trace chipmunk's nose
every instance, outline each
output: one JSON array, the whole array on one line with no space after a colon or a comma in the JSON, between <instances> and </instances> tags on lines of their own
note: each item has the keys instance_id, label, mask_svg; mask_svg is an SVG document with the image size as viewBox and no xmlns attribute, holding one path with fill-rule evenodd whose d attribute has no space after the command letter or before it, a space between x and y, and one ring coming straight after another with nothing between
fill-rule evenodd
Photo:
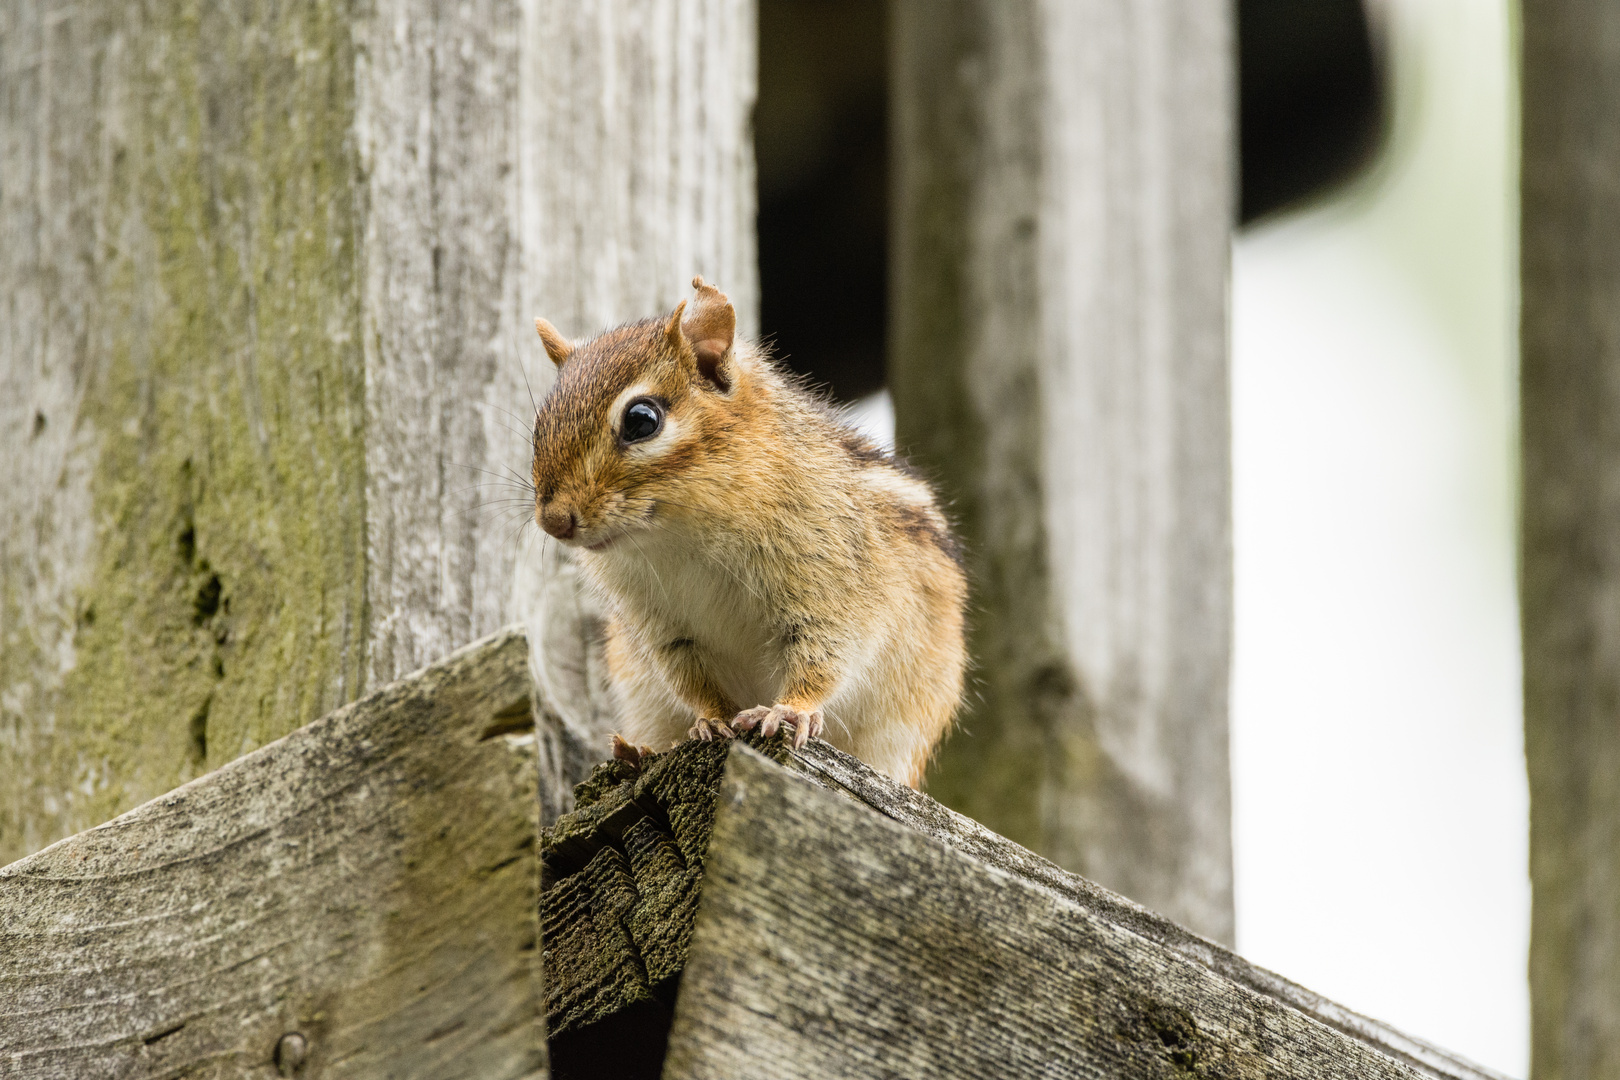
<instances>
[{"instance_id":1,"label":"chipmunk's nose","mask_svg":"<svg viewBox=\"0 0 1620 1080\"><path fill-rule=\"evenodd\" d=\"M578 520L577 514L567 504L556 501L548 501L542 503L539 515L539 523L548 534L558 539L565 540L571 539L577 530Z\"/></svg>"}]
</instances>

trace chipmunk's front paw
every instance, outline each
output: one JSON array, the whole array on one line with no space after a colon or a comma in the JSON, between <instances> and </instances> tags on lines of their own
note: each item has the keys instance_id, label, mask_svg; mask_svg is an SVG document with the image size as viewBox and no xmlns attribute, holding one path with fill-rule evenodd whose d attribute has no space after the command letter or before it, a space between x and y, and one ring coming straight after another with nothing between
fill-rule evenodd
<instances>
[{"instance_id":1,"label":"chipmunk's front paw","mask_svg":"<svg viewBox=\"0 0 1620 1080\"><path fill-rule=\"evenodd\" d=\"M737 733L725 721L717 719L699 718L688 730L688 738L701 740L707 742L716 740L733 738Z\"/></svg>"},{"instance_id":2,"label":"chipmunk's front paw","mask_svg":"<svg viewBox=\"0 0 1620 1080\"><path fill-rule=\"evenodd\" d=\"M732 721L732 727L741 732L757 727L765 737L774 736L784 725L791 730L793 747L799 749L806 745L810 738L820 736L825 728L821 710L804 711L779 703L773 706L758 706L739 713Z\"/></svg>"},{"instance_id":3,"label":"chipmunk's front paw","mask_svg":"<svg viewBox=\"0 0 1620 1080\"><path fill-rule=\"evenodd\" d=\"M630 743L617 734L613 734L611 742L613 758L628 764L638 770L642 768L647 758L653 755L654 751L649 746Z\"/></svg>"}]
</instances>

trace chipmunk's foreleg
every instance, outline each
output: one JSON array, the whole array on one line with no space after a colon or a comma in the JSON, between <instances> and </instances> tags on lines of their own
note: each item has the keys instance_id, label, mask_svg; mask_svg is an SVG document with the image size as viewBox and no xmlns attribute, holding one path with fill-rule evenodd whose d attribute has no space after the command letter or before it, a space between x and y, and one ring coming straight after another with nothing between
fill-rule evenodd
<instances>
[{"instance_id":1,"label":"chipmunk's foreleg","mask_svg":"<svg viewBox=\"0 0 1620 1080\"><path fill-rule=\"evenodd\" d=\"M818 632L814 621L791 622L782 635L787 672L779 699L771 705L760 705L738 713L730 723L739 732L758 728L768 737L784 727L791 728L794 748L801 748L812 738L821 736L825 728L823 706L840 681L844 670L843 651L835 637Z\"/></svg>"},{"instance_id":2,"label":"chipmunk's foreleg","mask_svg":"<svg viewBox=\"0 0 1620 1080\"><path fill-rule=\"evenodd\" d=\"M675 694L693 710L697 718L688 731L688 737L709 741L718 738L732 738L736 733L728 722L738 709L716 684L710 674L701 650L695 642L683 638L667 644L657 650L655 661L664 674Z\"/></svg>"}]
</instances>

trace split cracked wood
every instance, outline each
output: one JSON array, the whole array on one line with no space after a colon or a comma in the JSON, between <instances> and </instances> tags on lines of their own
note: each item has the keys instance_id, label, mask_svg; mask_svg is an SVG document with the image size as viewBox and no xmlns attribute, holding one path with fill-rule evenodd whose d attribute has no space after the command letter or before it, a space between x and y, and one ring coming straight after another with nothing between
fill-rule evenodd
<instances>
[{"instance_id":1,"label":"split cracked wood","mask_svg":"<svg viewBox=\"0 0 1620 1080\"><path fill-rule=\"evenodd\" d=\"M543 890L540 907L546 971L545 1013L554 1077L657 1076L687 951L719 786L730 745L692 741L653 758L640 770L619 761L603 762L576 791L576 808L543 834L541 850ZM769 741L748 737L785 760L786 750L781 737Z\"/></svg>"},{"instance_id":2,"label":"split cracked wood","mask_svg":"<svg viewBox=\"0 0 1620 1080\"><path fill-rule=\"evenodd\" d=\"M519 629L491 636L114 820L0 869L0 1075L35 1080L117 1077L263 1078L274 1074L337 1077L533 1078L546 1076L538 1013L535 735L526 639Z\"/></svg>"},{"instance_id":3,"label":"split cracked wood","mask_svg":"<svg viewBox=\"0 0 1620 1080\"><path fill-rule=\"evenodd\" d=\"M788 770L739 745L690 743L655 758L643 773L610 762L580 789L581 807L543 841L547 1000L555 1075L568 1077L581 1059L653 1034L658 1058L665 1048L659 1024L672 1022L665 1077L1085 1075L1090 1070L1191 1070L1207 1075L1430 1076L1487 1080L1498 1075L1326 1000L1131 902L1070 873L817 741L800 752L752 739ZM636 850L655 837L684 860L656 867ZM1066 994L1084 1006L1060 1022L1054 1001ZM647 916L656 906L662 934L645 950Z\"/></svg>"}]
</instances>

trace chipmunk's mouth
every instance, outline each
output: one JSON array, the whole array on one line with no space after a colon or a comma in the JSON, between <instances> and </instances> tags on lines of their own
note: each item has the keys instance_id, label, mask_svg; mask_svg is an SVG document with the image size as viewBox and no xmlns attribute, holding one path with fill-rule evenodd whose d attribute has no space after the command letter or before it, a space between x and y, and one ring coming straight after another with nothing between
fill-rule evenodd
<instances>
[{"instance_id":1,"label":"chipmunk's mouth","mask_svg":"<svg viewBox=\"0 0 1620 1080\"><path fill-rule=\"evenodd\" d=\"M610 535L599 540L593 543L589 543L584 545L586 549L594 552L598 552L604 550L610 546L618 539L618 535Z\"/></svg>"}]
</instances>

